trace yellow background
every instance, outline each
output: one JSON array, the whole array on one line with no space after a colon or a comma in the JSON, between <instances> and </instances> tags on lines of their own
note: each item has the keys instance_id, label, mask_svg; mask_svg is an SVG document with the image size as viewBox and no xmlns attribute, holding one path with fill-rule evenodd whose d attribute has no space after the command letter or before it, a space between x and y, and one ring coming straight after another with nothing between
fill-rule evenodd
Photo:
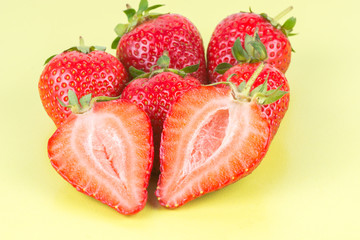
<instances>
[{"instance_id":1,"label":"yellow background","mask_svg":"<svg viewBox=\"0 0 360 240\"><path fill-rule=\"evenodd\" d=\"M106 45L109 50L111 42L115 36L113 29L116 24L127 20L123 12L126 1L22 0L4 1L0 2L0 115L0 239L232 239L316 239L360 239L359 223L360 207L360 150L359 64L359 3L355 0L334 1L314 0L243 1L233 0L209 1L202 0L162 1L166 6L157 11L178 13L188 17L200 30L206 46L217 23L226 16L251 6L255 12L266 12L273 16L289 5L295 6L292 13L298 20L295 30L300 35L290 38L296 52L286 75L291 86L291 101L289 110L263 162L253 174L226 188L198 199L176 210L170 210L148 203L145 209L135 216L126 217L93 199L77 192L56 173L50 165L47 155L47 140L56 129L44 111L38 95L37 84L46 58L78 43L78 38L81 34L88 44ZM134 7L138 5L138 0L128 1ZM149 0L151 5L161 1Z\"/></svg>"}]
</instances>

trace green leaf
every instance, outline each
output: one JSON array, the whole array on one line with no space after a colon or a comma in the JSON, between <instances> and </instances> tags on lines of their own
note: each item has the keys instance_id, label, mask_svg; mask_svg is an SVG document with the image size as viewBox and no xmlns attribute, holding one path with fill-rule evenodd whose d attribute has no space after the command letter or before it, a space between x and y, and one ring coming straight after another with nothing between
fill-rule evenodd
<instances>
[{"instance_id":1,"label":"green leaf","mask_svg":"<svg viewBox=\"0 0 360 240\"><path fill-rule=\"evenodd\" d=\"M275 89L272 89L268 91L266 91L258 92L261 94L258 94L258 100L259 104L264 105L270 104L277 101L278 100L286 94L288 93L288 92L280 90L283 85L281 85ZM267 80L266 81L267 83Z\"/></svg>"},{"instance_id":2,"label":"green leaf","mask_svg":"<svg viewBox=\"0 0 360 240\"><path fill-rule=\"evenodd\" d=\"M262 13L259 15L266 19L268 19L269 18L267 14L266 13Z\"/></svg>"},{"instance_id":3,"label":"green leaf","mask_svg":"<svg viewBox=\"0 0 360 240\"><path fill-rule=\"evenodd\" d=\"M285 91L278 90L276 91L266 98L265 99L262 104L263 105L271 104L271 103L275 102L281 98L286 94L289 92Z\"/></svg>"},{"instance_id":4,"label":"green leaf","mask_svg":"<svg viewBox=\"0 0 360 240\"><path fill-rule=\"evenodd\" d=\"M244 81L239 84L238 89L240 92L244 89L246 85L246 81Z\"/></svg>"},{"instance_id":5,"label":"green leaf","mask_svg":"<svg viewBox=\"0 0 360 240\"><path fill-rule=\"evenodd\" d=\"M254 58L258 61L262 61L266 59L267 59L267 53L266 48L262 42L260 41L255 41L248 43L253 47L254 51Z\"/></svg>"},{"instance_id":6,"label":"green leaf","mask_svg":"<svg viewBox=\"0 0 360 240\"><path fill-rule=\"evenodd\" d=\"M186 73L185 72L181 70L178 70L174 73L182 77L183 78L188 74Z\"/></svg>"},{"instance_id":7,"label":"green leaf","mask_svg":"<svg viewBox=\"0 0 360 240\"><path fill-rule=\"evenodd\" d=\"M144 71L134 68L136 67L130 66L129 68L129 72L133 78L135 78L145 73Z\"/></svg>"},{"instance_id":8,"label":"green leaf","mask_svg":"<svg viewBox=\"0 0 360 240\"><path fill-rule=\"evenodd\" d=\"M132 8L128 8L130 9L127 9L123 11L126 15L128 19L129 23L133 17L136 13L136 10Z\"/></svg>"},{"instance_id":9,"label":"green leaf","mask_svg":"<svg viewBox=\"0 0 360 240\"><path fill-rule=\"evenodd\" d=\"M120 36L119 36L115 38L111 45L112 50L113 49L116 49L121 38Z\"/></svg>"},{"instance_id":10,"label":"green leaf","mask_svg":"<svg viewBox=\"0 0 360 240\"><path fill-rule=\"evenodd\" d=\"M95 50L102 51L106 52L104 51L106 51L106 47L102 46L94 46Z\"/></svg>"},{"instance_id":11,"label":"green leaf","mask_svg":"<svg viewBox=\"0 0 360 240\"><path fill-rule=\"evenodd\" d=\"M46 59L46 61L44 63L45 66L48 62L52 61L50 60L52 59L56 56L58 55L56 54L54 55L53 55Z\"/></svg>"},{"instance_id":12,"label":"green leaf","mask_svg":"<svg viewBox=\"0 0 360 240\"><path fill-rule=\"evenodd\" d=\"M230 82L231 78L235 76L236 76L238 75L234 73L230 75L229 75L226 80L226 82Z\"/></svg>"},{"instance_id":13,"label":"green leaf","mask_svg":"<svg viewBox=\"0 0 360 240\"><path fill-rule=\"evenodd\" d=\"M114 30L117 35L121 37L123 35L124 35L128 26L128 24L117 24Z\"/></svg>"},{"instance_id":14,"label":"green leaf","mask_svg":"<svg viewBox=\"0 0 360 240\"><path fill-rule=\"evenodd\" d=\"M218 65L217 66L214 71L220 74L223 74L232 67L234 66L229 63L223 62L225 63L221 63Z\"/></svg>"},{"instance_id":15,"label":"green leaf","mask_svg":"<svg viewBox=\"0 0 360 240\"><path fill-rule=\"evenodd\" d=\"M88 94L80 98L80 103L83 108L86 107L90 106L90 103L92 96L91 92L90 94Z\"/></svg>"},{"instance_id":16,"label":"green leaf","mask_svg":"<svg viewBox=\"0 0 360 240\"><path fill-rule=\"evenodd\" d=\"M157 65L161 68L168 68L170 64L170 59L168 55L168 52L166 51L164 51L162 56L157 60Z\"/></svg>"},{"instance_id":17,"label":"green leaf","mask_svg":"<svg viewBox=\"0 0 360 240\"><path fill-rule=\"evenodd\" d=\"M90 47L86 46L81 46L81 45L77 47L77 51L78 50L83 53L85 53L85 54L90 52Z\"/></svg>"},{"instance_id":18,"label":"green leaf","mask_svg":"<svg viewBox=\"0 0 360 240\"><path fill-rule=\"evenodd\" d=\"M240 62L246 62L249 58L249 56L243 48L241 44L240 38L237 38L231 50L232 50L232 54L237 61Z\"/></svg>"},{"instance_id":19,"label":"green leaf","mask_svg":"<svg viewBox=\"0 0 360 240\"><path fill-rule=\"evenodd\" d=\"M68 91L69 105L78 107L78 109L80 109L80 105L79 104L78 99L74 91L70 89Z\"/></svg>"},{"instance_id":20,"label":"green leaf","mask_svg":"<svg viewBox=\"0 0 360 240\"><path fill-rule=\"evenodd\" d=\"M258 86L251 91L250 95L251 97L255 95L255 94L260 92L260 90L262 87L262 85L260 85Z\"/></svg>"},{"instance_id":21,"label":"green leaf","mask_svg":"<svg viewBox=\"0 0 360 240\"><path fill-rule=\"evenodd\" d=\"M157 13L149 13L146 18L149 19L155 19L162 15L163 15L165 14Z\"/></svg>"},{"instance_id":22,"label":"green leaf","mask_svg":"<svg viewBox=\"0 0 360 240\"><path fill-rule=\"evenodd\" d=\"M165 6L164 4L156 4L158 5L154 5L149 7L144 11L147 13L152 10L156 9L160 7Z\"/></svg>"},{"instance_id":23,"label":"green leaf","mask_svg":"<svg viewBox=\"0 0 360 240\"><path fill-rule=\"evenodd\" d=\"M290 17L290 18L286 20L284 24L282 25L282 29L283 28L289 31L292 31L296 23L296 18L294 17Z\"/></svg>"},{"instance_id":24,"label":"green leaf","mask_svg":"<svg viewBox=\"0 0 360 240\"><path fill-rule=\"evenodd\" d=\"M179 71L182 71L186 73L191 73L195 72L199 69L200 61L198 64L194 65L192 65L185 67Z\"/></svg>"},{"instance_id":25,"label":"green leaf","mask_svg":"<svg viewBox=\"0 0 360 240\"><path fill-rule=\"evenodd\" d=\"M258 30L260 29L256 28L254 33L253 38L255 41L261 42L260 35L259 37Z\"/></svg>"},{"instance_id":26,"label":"green leaf","mask_svg":"<svg viewBox=\"0 0 360 240\"><path fill-rule=\"evenodd\" d=\"M269 75L268 75L263 84L262 84L258 86L252 90L250 96L254 96L255 94L260 93L266 94L267 90L268 78Z\"/></svg>"},{"instance_id":27,"label":"green leaf","mask_svg":"<svg viewBox=\"0 0 360 240\"><path fill-rule=\"evenodd\" d=\"M268 92L267 91L268 85L268 78L270 74L269 72L268 74L263 84L262 83L260 90L259 88L259 92L264 93Z\"/></svg>"},{"instance_id":28,"label":"green leaf","mask_svg":"<svg viewBox=\"0 0 360 240\"><path fill-rule=\"evenodd\" d=\"M138 14L142 14L148 7L148 1L146 0L141 0L139 4L139 7L137 12Z\"/></svg>"},{"instance_id":29,"label":"green leaf","mask_svg":"<svg viewBox=\"0 0 360 240\"><path fill-rule=\"evenodd\" d=\"M248 55L253 56L254 56L254 48L251 44L251 42L255 41L254 40L253 37L249 36L251 35L246 34L245 39L244 46L246 51Z\"/></svg>"},{"instance_id":30,"label":"green leaf","mask_svg":"<svg viewBox=\"0 0 360 240\"><path fill-rule=\"evenodd\" d=\"M64 107L68 107L68 105L67 105L57 97L56 97L60 105Z\"/></svg>"},{"instance_id":31,"label":"green leaf","mask_svg":"<svg viewBox=\"0 0 360 240\"><path fill-rule=\"evenodd\" d=\"M298 35L298 33L288 33L287 36L293 36Z\"/></svg>"},{"instance_id":32,"label":"green leaf","mask_svg":"<svg viewBox=\"0 0 360 240\"><path fill-rule=\"evenodd\" d=\"M78 47L71 47L67 49L63 52L77 51L78 51Z\"/></svg>"}]
</instances>

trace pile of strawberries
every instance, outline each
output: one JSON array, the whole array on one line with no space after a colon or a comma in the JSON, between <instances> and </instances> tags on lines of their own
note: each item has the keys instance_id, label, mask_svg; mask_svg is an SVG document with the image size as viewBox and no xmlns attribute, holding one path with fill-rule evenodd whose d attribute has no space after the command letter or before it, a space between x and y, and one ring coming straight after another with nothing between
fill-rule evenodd
<instances>
[{"instance_id":1,"label":"pile of strawberries","mask_svg":"<svg viewBox=\"0 0 360 240\"><path fill-rule=\"evenodd\" d=\"M108 205L123 214L133 214L144 208L147 198L147 189L151 173L155 175L160 173L156 193L160 204L169 208L176 208L189 201L233 183L251 173L263 159L289 105L289 86L284 74L290 63L292 48L288 39L296 22L292 16L282 25L277 21L292 8L287 9L274 18L264 14L256 14L251 11L232 14L220 22L213 33L207 49L207 62L201 36L196 27L185 17L175 14L158 14L151 11L164 5L149 6L147 0L141 0L138 11L128 6L124 12L128 19L128 24L118 24L115 29L118 36L111 45L116 49L116 57L106 53L104 48L97 46L86 46L81 38L79 46L70 48L61 53L48 59L39 81L39 92L44 108L58 128L48 142L48 153L52 165L61 176L78 190Z\"/></svg>"}]
</instances>

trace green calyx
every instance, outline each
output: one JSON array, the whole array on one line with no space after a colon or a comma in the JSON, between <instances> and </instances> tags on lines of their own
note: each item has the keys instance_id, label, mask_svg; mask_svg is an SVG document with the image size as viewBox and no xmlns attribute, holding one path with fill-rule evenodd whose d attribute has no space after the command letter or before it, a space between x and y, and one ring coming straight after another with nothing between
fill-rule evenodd
<instances>
[{"instance_id":1,"label":"green calyx","mask_svg":"<svg viewBox=\"0 0 360 240\"><path fill-rule=\"evenodd\" d=\"M234 99L239 101L248 102L255 100L258 104L262 105L266 105L275 102L289 92L280 90L282 85L275 89L267 90L268 80L269 74L263 84L262 84L255 88L251 92L251 88L257 78L264 68L265 64L262 62L254 72L253 74L247 82L243 81L238 87L232 82L229 80L237 74L232 74L227 78L226 82L219 82L208 85L211 86L222 84L226 84L231 88Z\"/></svg>"},{"instance_id":2,"label":"green calyx","mask_svg":"<svg viewBox=\"0 0 360 240\"><path fill-rule=\"evenodd\" d=\"M128 19L128 23L126 24L120 24L116 25L115 30L114 28L116 34L118 35L112 43L111 47L112 49L116 49L120 40L123 35L129 32L135 28L135 27L144 22L151 19L155 19L163 14L155 13L151 13L149 12L160 7L165 6L162 4L160 4L149 6L147 0L141 0L137 11L133 8L131 8L127 3L127 9L123 11L126 15Z\"/></svg>"},{"instance_id":3,"label":"green calyx","mask_svg":"<svg viewBox=\"0 0 360 240\"><path fill-rule=\"evenodd\" d=\"M88 94L80 98L80 101L78 98L76 94L73 90L69 89L68 92L69 103L67 105L58 98L57 99L59 102L61 106L69 108L72 112L76 114L80 114L84 113L88 111L93 107L95 102L101 102L115 100L119 98L120 97L114 97L100 96L92 98L92 94Z\"/></svg>"},{"instance_id":4,"label":"green calyx","mask_svg":"<svg viewBox=\"0 0 360 240\"><path fill-rule=\"evenodd\" d=\"M84 41L83 37L80 36L79 39L79 46L77 46L71 47L62 52L67 52L76 51L81 52L87 54L91 52L96 50L101 51L105 51L106 49L106 47L100 46L86 46ZM53 55L46 60L44 64L45 65L53 58L58 54L54 55Z\"/></svg>"},{"instance_id":5,"label":"green calyx","mask_svg":"<svg viewBox=\"0 0 360 240\"><path fill-rule=\"evenodd\" d=\"M200 61L198 64L185 67L181 69L180 70L176 69L169 68L170 63L170 59L168 51L164 51L162 56L158 59L156 65L155 65L150 68L150 72L145 72L136 68L131 66L129 69L129 71L131 75L134 79L141 78L150 78L157 74L164 72L171 72L176 74L184 78L187 74L195 72L199 69ZM158 68L155 70L153 69Z\"/></svg>"},{"instance_id":6,"label":"green calyx","mask_svg":"<svg viewBox=\"0 0 360 240\"><path fill-rule=\"evenodd\" d=\"M287 8L280 13L274 18L269 17L266 13L261 13L260 16L261 16L271 23L274 27L281 30L287 37L290 36L296 35L297 34L292 32L294 27L296 23L296 19L295 17L291 17L286 20L282 25L279 23L278 22L281 18L290 12L293 8L292 6L291 6Z\"/></svg>"},{"instance_id":7,"label":"green calyx","mask_svg":"<svg viewBox=\"0 0 360 240\"><path fill-rule=\"evenodd\" d=\"M238 63L253 63L265 61L268 57L265 45L261 41L258 33L258 29L256 29L253 36L246 34L244 42L244 49L242 46L240 38L237 38L232 48L232 54ZM229 63L220 63L215 69L216 73L223 74L233 66Z\"/></svg>"}]
</instances>

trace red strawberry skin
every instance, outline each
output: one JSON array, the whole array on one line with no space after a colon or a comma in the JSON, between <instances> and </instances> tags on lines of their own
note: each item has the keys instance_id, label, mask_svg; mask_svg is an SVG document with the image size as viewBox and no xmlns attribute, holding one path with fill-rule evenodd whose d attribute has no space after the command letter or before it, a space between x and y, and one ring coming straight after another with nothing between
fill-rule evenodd
<instances>
[{"instance_id":1,"label":"red strawberry skin","mask_svg":"<svg viewBox=\"0 0 360 240\"><path fill-rule=\"evenodd\" d=\"M38 85L40 97L43 105L47 113L54 122L57 127L70 115L71 111L65 107L61 106L57 99L58 98L67 104L68 100L67 92L71 88L79 98L92 92L92 97L99 96L119 96L124 87L128 79L127 73L121 62L113 56L103 51L93 51L87 54L76 51L69 52L64 52L54 57L45 67L40 77Z\"/></svg>"},{"instance_id":2,"label":"red strawberry skin","mask_svg":"<svg viewBox=\"0 0 360 240\"><path fill-rule=\"evenodd\" d=\"M160 154L161 173L158 184L156 195L161 205L170 208L176 208L202 195L222 188L250 174L259 164L265 155L270 143L270 130L269 123L263 115L259 106L255 101L250 102L241 102L234 100L229 89L210 86L202 86L190 90L181 96L172 106L164 123L164 128L161 141Z\"/></svg>"},{"instance_id":3,"label":"red strawberry skin","mask_svg":"<svg viewBox=\"0 0 360 240\"><path fill-rule=\"evenodd\" d=\"M207 83L207 76L205 58L205 53L201 36L196 27L186 18L180 15L174 14L164 14L155 19L149 20L144 22L128 33L122 36L117 48L117 56L127 69L131 66L149 73L151 67L155 65L158 59L165 50L169 52L169 56L171 60L169 67L175 69L181 69L187 66L199 64L199 69L190 75L200 80L203 84Z\"/></svg>"},{"instance_id":4,"label":"red strawberry skin","mask_svg":"<svg viewBox=\"0 0 360 240\"><path fill-rule=\"evenodd\" d=\"M241 13L232 14L221 21L216 27L212 35L207 49L208 71L210 82L218 82L221 75L214 71L218 64L225 62L235 65L237 64L237 60L233 57L231 49L236 39L239 37L243 46L246 34L253 36L253 35L257 27L261 42L265 45L268 55L268 63L274 66L284 73L287 71L291 60L291 46L289 40L281 30L273 27L270 22L258 14L241 12Z\"/></svg>"},{"instance_id":5,"label":"red strawberry skin","mask_svg":"<svg viewBox=\"0 0 360 240\"><path fill-rule=\"evenodd\" d=\"M173 102L177 100L182 94L190 89L202 85L196 78L189 76L183 77L171 72L164 72L149 78L139 78L132 81L124 90L120 98L126 99L136 104L143 109L147 113L151 120L154 129L161 128L168 112Z\"/></svg>"},{"instance_id":6,"label":"red strawberry skin","mask_svg":"<svg viewBox=\"0 0 360 240\"><path fill-rule=\"evenodd\" d=\"M271 126L272 138L274 137L285 114L288 108L290 99L290 94L288 93L275 102L267 105L261 105L261 110L268 120ZM269 64L265 64L264 68L255 81L251 89L252 90L263 83L268 75L268 90L277 88L282 85L280 90L288 92L290 91L289 85L287 80L284 74L276 68ZM241 82L245 81L247 82L258 67L259 63L253 64L240 64L236 65L231 68L222 76L221 81L226 81L230 75L235 74L230 80L238 86Z\"/></svg>"},{"instance_id":7,"label":"red strawberry skin","mask_svg":"<svg viewBox=\"0 0 360 240\"><path fill-rule=\"evenodd\" d=\"M149 78L141 78L133 80L129 84L124 90L121 96L122 99L126 99L136 104L146 112L150 118L153 129L154 137L155 157L154 170L157 170L158 149L160 144L161 133L163 128L163 123L170 108L173 102L177 100L184 93L192 88L200 86L202 84L196 78L189 76L183 77L171 72L164 72Z\"/></svg>"},{"instance_id":8,"label":"red strawberry skin","mask_svg":"<svg viewBox=\"0 0 360 240\"><path fill-rule=\"evenodd\" d=\"M141 109L125 100L116 100L116 101L96 103L92 110L82 114L71 114L48 141L48 153L52 165L59 174L79 191L96 199L108 205L123 214L127 215L136 213L145 207L147 196L147 188L152 165L153 154L152 133L149 117Z\"/></svg>"}]
</instances>

